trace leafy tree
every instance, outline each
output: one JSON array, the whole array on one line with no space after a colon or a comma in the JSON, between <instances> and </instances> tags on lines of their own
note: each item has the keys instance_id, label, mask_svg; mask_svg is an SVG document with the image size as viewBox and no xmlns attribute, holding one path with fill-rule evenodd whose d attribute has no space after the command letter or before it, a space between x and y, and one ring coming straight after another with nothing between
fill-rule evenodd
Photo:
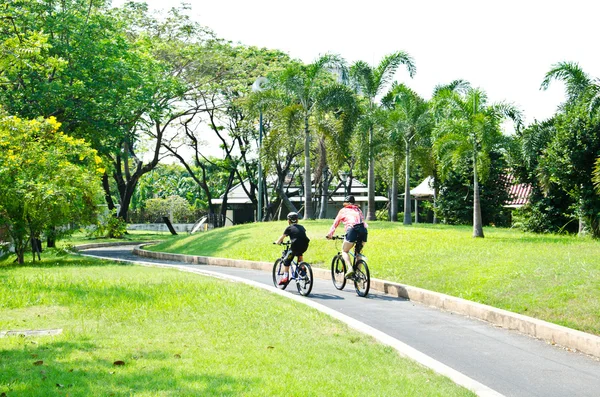
<instances>
[{"instance_id":1,"label":"leafy tree","mask_svg":"<svg viewBox=\"0 0 600 397\"><path fill-rule=\"evenodd\" d=\"M513 105L502 103L487 105L487 95L480 89L468 89L464 94L448 89L439 92L436 98L437 106L443 109L444 118L437 124L435 129L436 139L434 147L441 165L441 174L442 180L446 178L452 166L460 163L465 157L470 159L473 176L473 237L484 237L481 210L480 192L479 183L488 178L491 162L490 153L504 141L500 127L501 122L506 118L513 119L519 129L521 124L521 114Z\"/></svg>"},{"instance_id":2,"label":"leafy tree","mask_svg":"<svg viewBox=\"0 0 600 397\"><path fill-rule=\"evenodd\" d=\"M302 112L304 136L304 219L310 219L314 217L312 202L312 179L310 152L311 144L311 135L310 120L317 110L320 101L326 99L321 95L331 81L331 70L335 68L343 69L343 60L336 55L326 55L319 58L312 63L307 65L292 63L281 72L271 76L274 86L282 91L292 99L290 106L299 106Z\"/></svg>"},{"instance_id":3,"label":"leafy tree","mask_svg":"<svg viewBox=\"0 0 600 397\"><path fill-rule=\"evenodd\" d=\"M460 163L456 164L446 176L441 186L442 192L438 200L437 213L444 223L451 224L471 224L473 220L473 204L474 189L472 175L472 165L466 157ZM480 192L480 202L482 217L482 225L510 226L510 213L503 207L508 199L508 192L506 188L506 177L505 173L507 166L505 156L494 149L489 155L490 159L489 176L479 184Z\"/></svg>"},{"instance_id":4,"label":"leafy tree","mask_svg":"<svg viewBox=\"0 0 600 397\"><path fill-rule=\"evenodd\" d=\"M180 124L178 139L183 142L184 146L192 151L192 161L188 160L178 149L176 140L165 144L166 149L183 164L201 188L208 199L209 212L214 212L210 179L214 175L208 169L221 168L227 175L227 179L224 183L225 189L218 194L224 194L225 200L221 206L222 215L227 209L227 193L237 180L254 204L258 205L257 194L258 180L257 173L258 165L254 143L258 141L258 133L255 122L258 117L259 105L253 107L248 104L252 84L258 76L268 75L271 71L281 69L289 60L288 56L279 51L242 46L234 46L216 39L206 47L203 56L207 64L211 63L216 71L207 81L205 76L196 76L198 85L193 97L204 106L198 112L188 115ZM202 142L202 136L209 130L220 141L224 159L219 161L206 155Z\"/></svg>"},{"instance_id":5,"label":"leafy tree","mask_svg":"<svg viewBox=\"0 0 600 397\"><path fill-rule=\"evenodd\" d=\"M580 221L579 229L580 235L584 230L584 225L588 227L594 239L600 237L600 205L598 195L594 193L593 174L600 174L600 170L597 166L600 150L598 139L598 131L600 127L600 117L597 110L600 105L600 83L586 74L576 63L562 62L553 66L551 70L547 73L542 83L542 88L546 89L555 79L565 83L567 98L555 119L556 134L550 143L547 150L548 155L543 164L545 179L556 183L577 202L577 211Z\"/></svg>"},{"instance_id":6,"label":"leafy tree","mask_svg":"<svg viewBox=\"0 0 600 397\"><path fill-rule=\"evenodd\" d=\"M162 198L154 198L146 201L146 212L149 217L159 220L164 216L168 217L173 222L180 222L191 217L192 213L190 204L185 198L178 196L169 196Z\"/></svg>"},{"instance_id":7,"label":"leafy tree","mask_svg":"<svg viewBox=\"0 0 600 397\"><path fill-rule=\"evenodd\" d=\"M18 263L24 263L24 253L28 242L39 238L44 231L73 222L82 223L94 222L99 196L98 178L104 171L101 160L85 141L73 138L59 131L60 125L54 118L44 119L26 120L1 112L0 117L0 196L0 225L7 227L14 244Z\"/></svg>"},{"instance_id":8,"label":"leafy tree","mask_svg":"<svg viewBox=\"0 0 600 397\"><path fill-rule=\"evenodd\" d=\"M374 136L375 124L376 98L381 94L384 89L392 80L397 70L401 65L405 65L411 78L416 71L412 58L406 53L401 51L385 56L376 67L371 66L363 61L357 61L350 68L349 72L351 83L358 93L363 96L367 101L367 108L364 114L363 124L368 132L368 159L369 163L368 168L368 207L367 220L372 220L376 219L375 206L375 140Z\"/></svg>"},{"instance_id":9,"label":"leafy tree","mask_svg":"<svg viewBox=\"0 0 600 397\"><path fill-rule=\"evenodd\" d=\"M556 135L555 118L540 122L534 122L526 128L516 132L514 143L509 152L510 167L519 182L531 184L532 188L529 203L517 213L524 230L538 233L577 232L577 223L572 222L576 217L572 207L574 203L573 199L555 182L549 181L548 174L539 161L546 156L545 150Z\"/></svg>"},{"instance_id":10,"label":"leafy tree","mask_svg":"<svg viewBox=\"0 0 600 397\"><path fill-rule=\"evenodd\" d=\"M411 150L422 143L423 139L427 138L431 133L433 126L433 119L428 107L428 103L417 95L413 90L402 84L395 83L382 101L385 108L389 109L388 119L390 132L390 142L396 148L404 147L405 179L404 216L403 224L408 225L412 223L410 196L410 180ZM392 203L391 220L397 220L397 195L392 194ZM397 169L394 167L394 175Z\"/></svg>"},{"instance_id":11,"label":"leafy tree","mask_svg":"<svg viewBox=\"0 0 600 397\"><path fill-rule=\"evenodd\" d=\"M10 113L29 118L54 116L62 123L65 134L86 139L107 160L107 173L112 170L118 187L121 216L126 217L130 199L141 172L147 172L158 163L158 155L145 167L141 166L134 151L139 142L140 120L155 107L158 87L164 90L166 83L161 79L160 66L150 55L146 40L130 41L126 31L129 20L119 13L108 11L109 1L100 0L30 1L11 2L7 7L9 18L4 20L0 32L0 42L10 49L13 42L34 43L24 46L37 50L30 53L35 61L34 66L16 64L2 71L6 84L0 91L0 101ZM108 174L103 177L107 201L111 210L115 206L109 191ZM132 161L136 163L133 171L128 167Z\"/></svg>"}]
</instances>

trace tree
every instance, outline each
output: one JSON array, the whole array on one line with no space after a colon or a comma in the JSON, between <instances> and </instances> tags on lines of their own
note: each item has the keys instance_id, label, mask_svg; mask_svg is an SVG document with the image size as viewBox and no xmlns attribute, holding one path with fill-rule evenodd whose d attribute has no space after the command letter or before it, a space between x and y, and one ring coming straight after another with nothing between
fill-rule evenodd
<instances>
[{"instance_id":1,"label":"tree","mask_svg":"<svg viewBox=\"0 0 600 397\"><path fill-rule=\"evenodd\" d=\"M18 263L24 263L24 253L28 243L40 238L43 232L54 227L66 225L71 222L92 223L97 212L97 205L100 200L98 178L103 173L102 162L95 152L85 140L73 138L59 131L60 124L53 118L46 119L26 120L0 112L0 199L0 225L7 227L14 244Z\"/></svg>"},{"instance_id":2,"label":"tree","mask_svg":"<svg viewBox=\"0 0 600 397\"><path fill-rule=\"evenodd\" d=\"M376 219L375 208L375 173L374 138L374 116L376 105L375 101L377 97L392 80L397 70L400 65L405 65L411 78L416 71L412 58L406 53L401 51L385 56L381 61L377 67L373 67L362 61L357 61L351 66L349 72L351 83L358 93L367 99L367 108L364 114L365 122L368 132L369 161L368 170L368 207L367 220L372 220Z\"/></svg>"},{"instance_id":3,"label":"tree","mask_svg":"<svg viewBox=\"0 0 600 397\"><path fill-rule=\"evenodd\" d=\"M126 218L130 200L140 174L153 168L158 162L158 154L145 166L140 166L134 151L140 140L142 118L158 106L157 92L165 91L170 81L163 79L161 66L151 55L146 40L131 41L127 29L130 20L125 12L108 12L109 1L100 0L66 0L59 2L19 1L7 5L9 18L3 20L0 31L0 41L7 49L16 41L24 43L33 42L29 47L36 49L33 67L29 67L29 63L17 64L3 70L6 86L0 93L0 101L10 113L30 118L54 116L62 125L63 130L69 135L86 139L99 154L113 163L107 171L112 173L118 187L121 216ZM111 209L115 207L109 187L108 173L103 178L107 202ZM143 5L130 5L138 15L144 11ZM134 162L133 170L129 169L130 162Z\"/></svg>"},{"instance_id":4,"label":"tree","mask_svg":"<svg viewBox=\"0 0 600 397\"><path fill-rule=\"evenodd\" d=\"M274 74L271 79L276 87L280 89L293 99L294 104L299 105L302 110L303 118L304 142L304 219L310 219L314 217L312 205L312 189L313 181L311 169L310 152L311 134L310 119L318 107L319 100L323 99L320 94L329 81L331 83L331 76L330 71L336 67L343 68L343 60L337 56L333 55L326 55L317 59L311 64L305 65L298 63L292 63L280 73Z\"/></svg>"},{"instance_id":5,"label":"tree","mask_svg":"<svg viewBox=\"0 0 600 397\"><path fill-rule=\"evenodd\" d=\"M465 157L470 159L473 175L473 237L484 237L480 201L480 193L479 182L487 178L491 161L490 156L491 151L503 141L500 125L504 119L509 118L513 120L519 129L521 125L521 114L513 105L502 103L488 105L486 93L479 89L468 89L464 94L448 89L439 92L436 98L437 106L441 107L444 117L435 127L436 140L434 148L442 167L441 172L442 180L446 177L452 166L460 163Z\"/></svg>"},{"instance_id":6,"label":"tree","mask_svg":"<svg viewBox=\"0 0 600 397\"><path fill-rule=\"evenodd\" d=\"M237 180L254 204L258 206L257 193L258 182L256 149L252 146L258 141L258 133L255 122L258 117L258 105L254 108L248 104L251 100L251 86L258 76L268 75L271 71L281 69L289 60L288 56L277 50L260 49L255 47L235 46L216 40L206 47L203 56L207 64L212 63L215 71L207 81L206 75L197 75L197 88L194 94L195 100L202 104L202 108L197 112L186 117L181 121L179 134L175 140L167 142L163 146L185 166L208 198L209 212L214 212L208 171L212 168L220 168L229 175L224 185L224 201L220 208L224 216L227 209L227 193ZM202 135L208 131L216 136L223 150L224 160L218 161L207 156L202 145ZM178 141L192 151L192 162L185 158L178 149L177 145Z\"/></svg>"},{"instance_id":7,"label":"tree","mask_svg":"<svg viewBox=\"0 0 600 397\"><path fill-rule=\"evenodd\" d=\"M404 216L403 224L410 225L412 222L410 196L410 178L411 152L412 148L420 144L420 141L431 133L433 126L433 119L430 114L427 102L418 96L413 90L402 84L395 83L387 95L383 98L382 103L389 111L388 115L390 134L390 140L393 146L398 147L404 145L405 179ZM391 220L397 220L397 206L392 205ZM397 203L397 197L392 194L392 204ZM394 174L396 169L394 166Z\"/></svg>"},{"instance_id":8,"label":"tree","mask_svg":"<svg viewBox=\"0 0 600 397\"><path fill-rule=\"evenodd\" d=\"M559 113L555 119L557 132L548 147L548 153L552 159L543 163L548 169L547 179L556 182L578 202L579 226L579 233L583 234L584 226L588 226L594 238L600 237L600 219L598 215L598 198L594 191L592 178L594 174L600 174L600 168L593 163L598 164L600 146L597 138L600 121L598 114L598 109L600 105L600 83L586 74L576 63L562 62L553 66L551 70L547 73L541 85L542 89L547 89L552 81L557 80L564 82L567 96L565 103L559 108ZM562 164L569 160L569 168L563 169L554 166L550 161ZM578 164L577 168L573 169L572 164Z\"/></svg>"}]
</instances>

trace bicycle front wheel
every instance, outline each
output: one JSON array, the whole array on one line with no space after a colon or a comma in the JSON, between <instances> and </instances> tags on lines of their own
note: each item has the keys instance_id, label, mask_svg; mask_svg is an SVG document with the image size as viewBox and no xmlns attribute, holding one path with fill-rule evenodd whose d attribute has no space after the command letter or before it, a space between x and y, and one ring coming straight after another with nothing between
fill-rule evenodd
<instances>
[{"instance_id":1,"label":"bicycle front wheel","mask_svg":"<svg viewBox=\"0 0 600 397\"><path fill-rule=\"evenodd\" d=\"M272 272L273 283L276 288L283 290L288 286L289 280L287 283L280 285L280 281L284 276L285 275L284 270L284 264L281 258L280 258L275 261Z\"/></svg>"},{"instance_id":2,"label":"bicycle front wheel","mask_svg":"<svg viewBox=\"0 0 600 397\"><path fill-rule=\"evenodd\" d=\"M357 260L355 267L355 274L353 278L356 292L359 296L363 297L367 297L370 287L370 275L369 270L367 264L364 260Z\"/></svg>"},{"instance_id":3,"label":"bicycle front wheel","mask_svg":"<svg viewBox=\"0 0 600 397\"><path fill-rule=\"evenodd\" d=\"M346 282L345 275L346 271L346 267L345 262L340 253L332 258L331 269L331 276L333 284L336 289L341 290L345 287Z\"/></svg>"},{"instance_id":4,"label":"bicycle front wheel","mask_svg":"<svg viewBox=\"0 0 600 397\"><path fill-rule=\"evenodd\" d=\"M308 296L312 290L313 282L313 274L311 266L307 262L302 262L297 265L297 276L296 285L299 293L303 296Z\"/></svg>"}]
</instances>

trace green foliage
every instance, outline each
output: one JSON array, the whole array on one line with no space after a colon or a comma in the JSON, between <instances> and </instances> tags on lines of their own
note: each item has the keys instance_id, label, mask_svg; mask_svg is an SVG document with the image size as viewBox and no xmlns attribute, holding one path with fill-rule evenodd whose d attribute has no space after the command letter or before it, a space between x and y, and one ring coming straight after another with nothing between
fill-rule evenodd
<instances>
[{"instance_id":1,"label":"green foliage","mask_svg":"<svg viewBox=\"0 0 600 397\"><path fill-rule=\"evenodd\" d=\"M71 222L90 223L95 219L96 205L100 199L98 182L99 174L105 172L101 165L101 160L85 141L73 138L59 131L60 124L53 118L47 119L25 120L0 113L0 226L7 227L15 245L18 260L22 264L24 251L30 238L39 238L45 230L64 226Z\"/></svg>"},{"instance_id":2,"label":"green foliage","mask_svg":"<svg viewBox=\"0 0 600 397\"><path fill-rule=\"evenodd\" d=\"M116 210L112 210L99 219L95 226L90 230L89 237L103 238L102 237L113 239L120 239L124 237L127 232L127 223L121 218L117 216Z\"/></svg>"},{"instance_id":3,"label":"green foliage","mask_svg":"<svg viewBox=\"0 0 600 397\"><path fill-rule=\"evenodd\" d=\"M376 211L376 219L379 221L389 221L389 212L387 208L383 208L385 209L380 209Z\"/></svg>"},{"instance_id":4,"label":"green foliage","mask_svg":"<svg viewBox=\"0 0 600 397\"><path fill-rule=\"evenodd\" d=\"M165 198L160 198L150 199L146 201L146 213L150 218L159 219L165 216L171 219L172 222L179 222L183 219L186 219L190 217L192 213L189 202L186 199L179 196L169 196Z\"/></svg>"},{"instance_id":5,"label":"green foliage","mask_svg":"<svg viewBox=\"0 0 600 397\"><path fill-rule=\"evenodd\" d=\"M437 216L445 223L455 225L462 225L472 224L473 218L473 187L471 167L464 161L455 171L451 172L440 186L441 192L437 202ZM508 193L503 173L506 168L506 162L496 151L489 154L492 160L487 180L479 185L481 193L480 198L483 225L510 226L510 212L503 207L508 199Z\"/></svg>"}]
</instances>

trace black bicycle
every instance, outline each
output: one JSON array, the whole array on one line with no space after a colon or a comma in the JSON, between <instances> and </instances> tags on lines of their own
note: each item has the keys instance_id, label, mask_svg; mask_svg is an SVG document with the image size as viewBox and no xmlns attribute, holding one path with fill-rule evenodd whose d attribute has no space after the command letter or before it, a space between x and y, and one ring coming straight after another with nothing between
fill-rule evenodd
<instances>
[{"instance_id":1,"label":"black bicycle","mask_svg":"<svg viewBox=\"0 0 600 397\"><path fill-rule=\"evenodd\" d=\"M370 287L370 272L366 261L366 257L360 254L361 247L357 243L354 252L349 252L352 259L354 274L348 279L354 282L355 289L357 294L362 297L367 297ZM347 278L345 278L346 270L346 265L340 250L333 258L331 264L331 273L332 281L336 289L341 290L345 287ZM331 240L343 240L345 236L333 236Z\"/></svg>"},{"instance_id":2,"label":"black bicycle","mask_svg":"<svg viewBox=\"0 0 600 397\"><path fill-rule=\"evenodd\" d=\"M313 282L313 274L311 266L305 262L297 263L294 257L290 265L290 274L287 282L281 285L279 284L281 279L285 276L284 267L285 260L289 254L290 240L282 243L285 247L280 258L275 261L272 272L273 282L278 289L285 290L290 281L295 279L298 292L304 296L308 296L312 290Z\"/></svg>"}]
</instances>

